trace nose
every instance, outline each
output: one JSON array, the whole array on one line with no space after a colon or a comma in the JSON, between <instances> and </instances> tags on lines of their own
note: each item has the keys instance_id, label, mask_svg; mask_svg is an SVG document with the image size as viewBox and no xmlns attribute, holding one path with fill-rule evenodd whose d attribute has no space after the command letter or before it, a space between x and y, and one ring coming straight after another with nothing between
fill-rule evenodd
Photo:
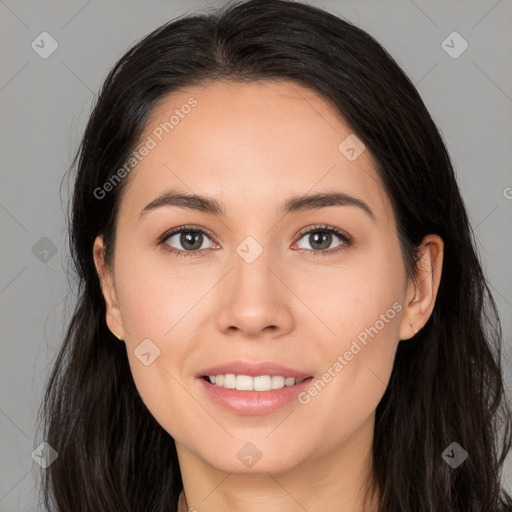
<instances>
[{"instance_id":1,"label":"nose","mask_svg":"<svg viewBox=\"0 0 512 512\"><path fill-rule=\"evenodd\" d=\"M224 334L238 334L250 339L260 338L264 336L279 337L289 332L293 327L292 302L294 295L286 285L286 277L281 267L272 262L264 250L255 260L250 263L242 257L236 254L233 259L233 267L222 284L220 289L221 302L217 317L218 327Z\"/></svg>"}]
</instances>

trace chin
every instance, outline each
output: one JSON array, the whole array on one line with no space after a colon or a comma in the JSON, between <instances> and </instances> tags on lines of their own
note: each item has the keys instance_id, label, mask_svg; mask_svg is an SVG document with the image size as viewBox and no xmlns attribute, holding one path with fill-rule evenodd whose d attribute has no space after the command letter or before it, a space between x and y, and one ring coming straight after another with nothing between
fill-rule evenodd
<instances>
[{"instance_id":1,"label":"chin","mask_svg":"<svg viewBox=\"0 0 512 512\"><path fill-rule=\"evenodd\" d=\"M268 474L268 473L276 475L282 473L286 473L300 465L303 461L297 449L297 445L292 444L288 449L282 445L274 447L270 445L268 438L265 443L264 440L251 442L245 437L244 441L233 441L233 447L222 449L221 453L214 453L202 457L205 461L216 469L223 472L228 473L247 475ZM268 435L267 431L264 435Z\"/></svg>"}]
</instances>

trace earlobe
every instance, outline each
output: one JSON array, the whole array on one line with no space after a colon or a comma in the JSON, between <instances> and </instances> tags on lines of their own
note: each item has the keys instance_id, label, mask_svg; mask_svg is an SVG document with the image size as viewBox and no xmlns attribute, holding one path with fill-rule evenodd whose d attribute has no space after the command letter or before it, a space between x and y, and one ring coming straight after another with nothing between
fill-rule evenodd
<instances>
[{"instance_id":1,"label":"earlobe","mask_svg":"<svg viewBox=\"0 0 512 512\"><path fill-rule=\"evenodd\" d=\"M103 296L105 301L106 309L106 322L109 329L119 340L124 340L124 331L121 313L119 306L112 272L107 266L105 262L105 249L102 236L100 234L95 240L93 248L93 257L96 269L100 282Z\"/></svg>"},{"instance_id":2,"label":"earlobe","mask_svg":"<svg viewBox=\"0 0 512 512\"><path fill-rule=\"evenodd\" d=\"M415 336L427 322L434 308L441 277L444 244L442 239L437 235L431 234L424 237L420 249L420 256L414 278L410 280L407 290L405 302L406 304L400 326L400 339L403 340L409 339Z\"/></svg>"}]
</instances>

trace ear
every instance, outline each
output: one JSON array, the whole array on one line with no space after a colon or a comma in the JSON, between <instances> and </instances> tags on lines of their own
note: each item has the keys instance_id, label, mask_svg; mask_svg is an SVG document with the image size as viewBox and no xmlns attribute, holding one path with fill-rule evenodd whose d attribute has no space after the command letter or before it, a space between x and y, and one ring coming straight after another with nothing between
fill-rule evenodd
<instances>
[{"instance_id":1,"label":"ear","mask_svg":"<svg viewBox=\"0 0 512 512\"><path fill-rule=\"evenodd\" d=\"M103 242L103 238L100 234L95 240L93 248L93 254L95 266L100 280L102 291L106 305L106 322L109 329L119 340L125 340L125 330L123 326L122 316L120 310L115 287L113 272L109 269L105 263L105 248Z\"/></svg>"},{"instance_id":2,"label":"ear","mask_svg":"<svg viewBox=\"0 0 512 512\"><path fill-rule=\"evenodd\" d=\"M415 275L409 281L407 287L404 311L401 320L399 334L400 340L406 340L412 338L427 322L434 308L436 298L441 277L444 245L443 240L437 234L430 234L425 236L420 247L420 257Z\"/></svg>"}]
</instances>

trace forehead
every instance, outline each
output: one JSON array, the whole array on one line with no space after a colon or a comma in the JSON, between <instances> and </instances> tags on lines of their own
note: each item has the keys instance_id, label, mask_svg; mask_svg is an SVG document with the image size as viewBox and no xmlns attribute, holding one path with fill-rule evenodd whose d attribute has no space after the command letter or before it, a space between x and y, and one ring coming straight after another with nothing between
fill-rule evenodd
<instances>
[{"instance_id":1,"label":"forehead","mask_svg":"<svg viewBox=\"0 0 512 512\"><path fill-rule=\"evenodd\" d=\"M206 86L191 87L166 96L155 105L145 127L140 143L151 148L131 172L123 200L125 208L140 211L148 202L168 188L178 187L192 193L214 196L226 206L228 216L230 205L235 209L257 204L273 208L281 205L288 195L322 192L333 189L358 197L364 197L380 215L391 216L390 206L369 152L365 149L355 158L346 150L356 142L355 151L361 150L351 130L334 108L314 92L295 83L279 81L249 83L214 82Z\"/></svg>"}]
</instances>

